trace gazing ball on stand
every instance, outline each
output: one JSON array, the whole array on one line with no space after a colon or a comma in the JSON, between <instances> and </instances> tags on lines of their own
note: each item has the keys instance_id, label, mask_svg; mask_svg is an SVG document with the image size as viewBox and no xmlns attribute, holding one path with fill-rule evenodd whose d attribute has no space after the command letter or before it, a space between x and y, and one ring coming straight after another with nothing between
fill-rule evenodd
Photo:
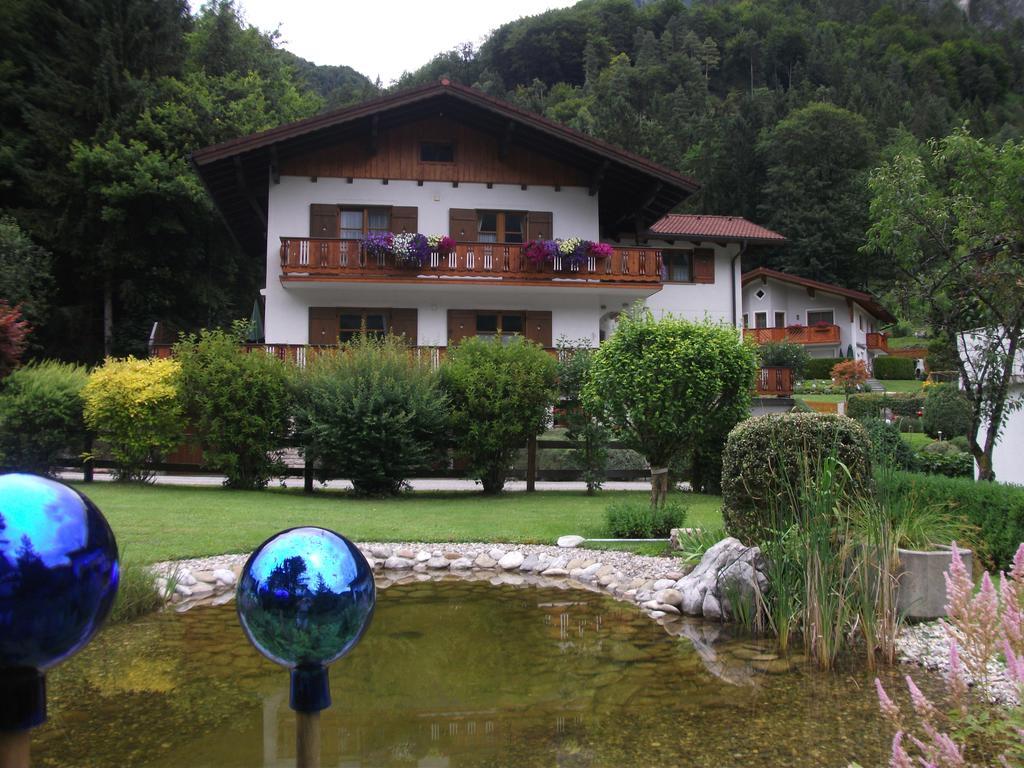
<instances>
[{"instance_id":1,"label":"gazing ball on stand","mask_svg":"<svg viewBox=\"0 0 1024 768\"><path fill-rule=\"evenodd\" d=\"M245 564L237 589L237 609L241 625L251 643L266 657L291 670L291 707L299 712L317 712L331 706L326 666L347 654L359 641L369 625L375 607L375 589L372 568L353 542L336 533L319 527L298 527L276 534L258 547Z\"/></svg>"},{"instance_id":2,"label":"gazing ball on stand","mask_svg":"<svg viewBox=\"0 0 1024 768\"><path fill-rule=\"evenodd\" d=\"M118 553L113 533L97 507L83 495L59 482L29 474L0 475L0 731L28 730L46 720L44 672L78 651L87 643L108 616L116 595L119 573Z\"/></svg>"}]
</instances>

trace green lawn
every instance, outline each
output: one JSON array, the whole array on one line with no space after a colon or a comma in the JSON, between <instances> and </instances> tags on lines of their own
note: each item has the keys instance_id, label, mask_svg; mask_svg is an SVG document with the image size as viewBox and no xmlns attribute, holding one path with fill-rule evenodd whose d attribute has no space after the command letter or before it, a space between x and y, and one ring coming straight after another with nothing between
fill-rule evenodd
<instances>
[{"instance_id":1,"label":"green lawn","mask_svg":"<svg viewBox=\"0 0 1024 768\"><path fill-rule=\"evenodd\" d=\"M559 535L577 534L589 537L604 537L605 508L609 503L626 498L646 498L646 492L606 491L591 497L582 492L509 493L492 499L473 493L415 493L388 500L354 498L345 492L320 491L308 497L299 490L234 491L221 488L121 485L112 483L74 484L97 504L113 527L120 548L133 560L154 561L249 551L275 532L296 525L319 525L331 528L357 541L500 541L526 543L553 543ZM689 507L687 525L721 525L721 497L679 493L676 498Z\"/></svg>"},{"instance_id":2,"label":"green lawn","mask_svg":"<svg viewBox=\"0 0 1024 768\"><path fill-rule=\"evenodd\" d=\"M912 449L916 451L925 445L930 443L934 440L926 434L922 433L902 433L901 437L909 444Z\"/></svg>"},{"instance_id":3,"label":"green lawn","mask_svg":"<svg viewBox=\"0 0 1024 768\"><path fill-rule=\"evenodd\" d=\"M887 392L908 393L917 393L921 391L923 381L913 380L881 380L881 383L885 388Z\"/></svg>"},{"instance_id":4,"label":"green lawn","mask_svg":"<svg viewBox=\"0 0 1024 768\"><path fill-rule=\"evenodd\" d=\"M808 402L826 402L833 403L844 402L846 396L842 394L794 394L794 399L801 399Z\"/></svg>"},{"instance_id":5,"label":"green lawn","mask_svg":"<svg viewBox=\"0 0 1024 768\"><path fill-rule=\"evenodd\" d=\"M929 339L923 338L919 338L915 336L903 336L899 337L889 337L888 342L889 349L900 349L922 347L928 347Z\"/></svg>"}]
</instances>

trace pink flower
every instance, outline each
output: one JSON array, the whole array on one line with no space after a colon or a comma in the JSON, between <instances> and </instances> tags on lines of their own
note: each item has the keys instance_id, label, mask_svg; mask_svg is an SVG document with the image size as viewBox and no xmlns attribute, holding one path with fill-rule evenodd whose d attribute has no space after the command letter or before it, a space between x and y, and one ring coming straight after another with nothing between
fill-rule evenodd
<instances>
[{"instance_id":1,"label":"pink flower","mask_svg":"<svg viewBox=\"0 0 1024 768\"><path fill-rule=\"evenodd\" d=\"M947 684L955 700L961 703L967 692L967 683L963 668L959 657L958 646L955 640L951 639L949 643L950 650L949 653L949 670L946 677Z\"/></svg>"},{"instance_id":2,"label":"pink flower","mask_svg":"<svg viewBox=\"0 0 1024 768\"><path fill-rule=\"evenodd\" d=\"M884 688L879 678L875 677L875 685L881 710L884 716L898 726L900 721L900 712L899 708L890 698Z\"/></svg>"},{"instance_id":3,"label":"pink flower","mask_svg":"<svg viewBox=\"0 0 1024 768\"><path fill-rule=\"evenodd\" d=\"M913 768L911 759L907 752L903 749L902 744L903 735L902 731L897 731L893 738L891 756L889 764L891 768Z\"/></svg>"},{"instance_id":4,"label":"pink flower","mask_svg":"<svg viewBox=\"0 0 1024 768\"><path fill-rule=\"evenodd\" d=\"M916 685L911 677L908 674L905 679L909 690L913 707L916 713L921 720L926 722L934 719L937 713L934 707L924 694Z\"/></svg>"}]
</instances>

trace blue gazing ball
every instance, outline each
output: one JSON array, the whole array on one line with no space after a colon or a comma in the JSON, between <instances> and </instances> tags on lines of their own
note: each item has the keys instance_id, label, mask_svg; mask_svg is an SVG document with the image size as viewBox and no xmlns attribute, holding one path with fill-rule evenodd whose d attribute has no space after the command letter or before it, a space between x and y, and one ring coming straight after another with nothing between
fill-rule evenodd
<instances>
[{"instance_id":1,"label":"blue gazing ball","mask_svg":"<svg viewBox=\"0 0 1024 768\"><path fill-rule=\"evenodd\" d=\"M111 610L117 590L119 573L118 554L113 532L96 506L81 493L56 481L28 474L8 474L0 476L0 667L17 667L45 671L81 649L98 629Z\"/></svg>"},{"instance_id":2,"label":"blue gazing ball","mask_svg":"<svg viewBox=\"0 0 1024 768\"><path fill-rule=\"evenodd\" d=\"M357 644L369 625L375 607L375 588L372 570L364 556L352 542L337 533L319 527L298 527L276 534L258 547L245 564L237 589L237 608L240 622L248 638L259 651L274 662L293 669L323 667L345 655Z\"/></svg>"}]
</instances>

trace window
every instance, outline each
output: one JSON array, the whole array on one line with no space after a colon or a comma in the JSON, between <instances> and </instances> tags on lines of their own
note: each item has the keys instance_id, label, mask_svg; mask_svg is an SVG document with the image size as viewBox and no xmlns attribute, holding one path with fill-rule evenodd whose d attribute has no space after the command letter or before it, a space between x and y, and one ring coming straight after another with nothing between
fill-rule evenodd
<instances>
[{"instance_id":1,"label":"window","mask_svg":"<svg viewBox=\"0 0 1024 768\"><path fill-rule=\"evenodd\" d=\"M506 344L514 335L524 333L524 319L522 314L512 313L476 313L476 336L484 338L497 339Z\"/></svg>"},{"instance_id":2,"label":"window","mask_svg":"<svg viewBox=\"0 0 1024 768\"><path fill-rule=\"evenodd\" d=\"M523 212L499 211L478 211L477 231L479 242L502 243L524 243L524 227L527 215Z\"/></svg>"},{"instance_id":3,"label":"window","mask_svg":"<svg viewBox=\"0 0 1024 768\"><path fill-rule=\"evenodd\" d=\"M342 313L339 318L339 341L343 343L350 341L356 336L362 334L377 336L385 335L387 328L385 313L369 311L370 312L352 312Z\"/></svg>"},{"instance_id":4,"label":"window","mask_svg":"<svg viewBox=\"0 0 1024 768\"><path fill-rule=\"evenodd\" d=\"M760 329L767 328L767 312L755 312L754 315L755 328Z\"/></svg>"},{"instance_id":5,"label":"window","mask_svg":"<svg viewBox=\"0 0 1024 768\"><path fill-rule=\"evenodd\" d=\"M821 324L834 325L834 314L833 310L809 310L806 317L808 326L813 326Z\"/></svg>"},{"instance_id":6,"label":"window","mask_svg":"<svg viewBox=\"0 0 1024 768\"><path fill-rule=\"evenodd\" d=\"M766 295L765 291L762 289L758 289L755 293L756 298L759 300L763 300Z\"/></svg>"},{"instance_id":7,"label":"window","mask_svg":"<svg viewBox=\"0 0 1024 768\"><path fill-rule=\"evenodd\" d=\"M663 252L664 276L664 280L668 282L692 282L692 252Z\"/></svg>"},{"instance_id":8,"label":"window","mask_svg":"<svg viewBox=\"0 0 1024 768\"><path fill-rule=\"evenodd\" d=\"M858 313L857 319L858 317L858 326L859 330L863 331L864 329L863 316L859 314Z\"/></svg>"},{"instance_id":9,"label":"window","mask_svg":"<svg viewBox=\"0 0 1024 768\"><path fill-rule=\"evenodd\" d=\"M360 239L370 232L390 231L390 210L385 208L344 208L341 212L341 221L340 236L344 239Z\"/></svg>"},{"instance_id":10,"label":"window","mask_svg":"<svg viewBox=\"0 0 1024 768\"><path fill-rule=\"evenodd\" d=\"M421 162L451 163L454 162L454 145L450 142L421 142L420 147L420 158Z\"/></svg>"},{"instance_id":11,"label":"window","mask_svg":"<svg viewBox=\"0 0 1024 768\"><path fill-rule=\"evenodd\" d=\"M774 324L776 328L784 328L786 325L786 319L785 312L779 311L774 312Z\"/></svg>"},{"instance_id":12,"label":"window","mask_svg":"<svg viewBox=\"0 0 1024 768\"><path fill-rule=\"evenodd\" d=\"M743 312L742 317L742 325L744 329L750 328L749 327L748 314Z\"/></svg>"}]
</instances>

